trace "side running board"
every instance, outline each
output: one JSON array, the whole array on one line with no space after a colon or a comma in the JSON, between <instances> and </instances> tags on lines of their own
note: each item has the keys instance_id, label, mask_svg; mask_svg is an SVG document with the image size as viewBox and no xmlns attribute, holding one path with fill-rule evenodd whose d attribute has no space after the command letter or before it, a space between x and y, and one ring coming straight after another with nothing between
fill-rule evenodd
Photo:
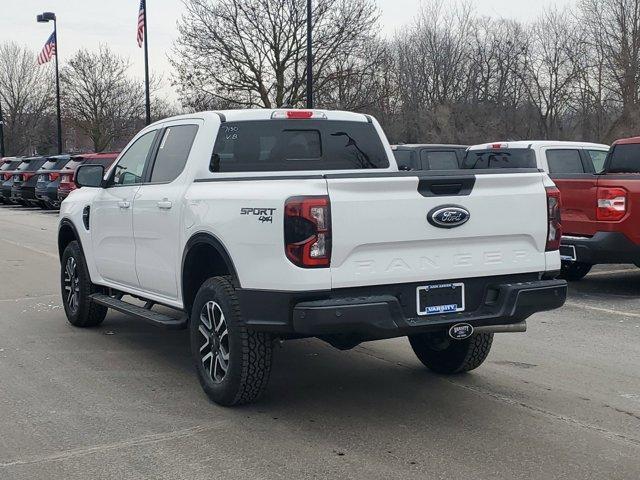
<instances>
[{"instance_id":1,"label":"side running board","mask_svg":"<svg viewBox=\"0 0 640 480\"><path fill-rule=\"evenodd\" d=\"M176 318L157 312L153 311L149 308L142 307L102 294L97 293L90 296L91 301L95 303L106 307L138 318L154 325L168 329L177 330L186 328L187 324L187 317Z\"/></svg>"}]
</instances>

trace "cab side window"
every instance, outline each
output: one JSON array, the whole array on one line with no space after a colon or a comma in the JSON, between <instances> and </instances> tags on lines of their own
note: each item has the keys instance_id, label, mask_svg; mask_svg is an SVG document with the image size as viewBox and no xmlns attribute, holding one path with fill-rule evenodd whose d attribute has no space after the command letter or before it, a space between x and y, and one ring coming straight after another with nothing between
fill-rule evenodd
<instances>
[{"instance_id":1,"label":"cab side window","mask_svg":"<svg viewBox=\"0 0 640 480\"><path fill-rule=\"evenodd\" d=\"M572 149L555 149L553 150L547 150L546 153L547 161L549 169L549 173L554 174L586 173L578 150Z\"/></svg>"},{"instance_id":2,"label":"cab side window","mask_svg":"<svg viewBox=\"0 0 640 480\"><path fill-rule=\"evenodd\" d=\"M150 179L151 183L166 183L171 182L177 178L182 172L186 163L198 129L198 125L179 125L166 128L162 136Z\"/></svg>"},{"instance_id":3,"label":"cab side window","mask_svg":"<svg viewBox=\"0 0 640 480\"><path fill-rule=\"evenodd\" d=\"M608 151L598 150L589 150L587 151L592 162L596 173L599 173L603 171L606 158L608 154Z\"/></svg>"},{"instance_id":4,"label":"cab side window","mask_svg":"<svg viewBox=\"0 0 640 480\"><path fill-rule=\"evenodd\" d=\"M116 166L115 169L112 183L115 185L130 185L142 183L145 164L157 132L153 131L145 134L136 141L124 154Z\"/></svg>"}]
</instances>

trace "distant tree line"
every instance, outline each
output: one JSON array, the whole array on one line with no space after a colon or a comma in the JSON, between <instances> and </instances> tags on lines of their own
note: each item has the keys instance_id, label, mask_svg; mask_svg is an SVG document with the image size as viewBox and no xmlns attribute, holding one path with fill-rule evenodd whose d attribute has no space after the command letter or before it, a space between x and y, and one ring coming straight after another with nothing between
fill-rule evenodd
<instances>
[{"instance_id":1,"label":"distant tree line","mask_svg":"<svg viewBox=\"0 0 640 480\"><path fill-rule=\"evenodd\" d=\"M387 40L380 35L379 12L373 0L319 0L313 3L314 87L317 106L367 112L379 118L392 142L446 142L469 143L500 139L565 139L607 141L640 131L640 0L578 0L574 10L547 9L532 24L478 15L467 2L432 0L422 4L413 21ZM175 85L185 108L304 106L306 50L306 0L185 0L186 10L178 24L179 34L171 57L175 70Z\"/></svg>"},{"instance_id":2,"label":"distant tree line","mask_svg":"<svg viewBox=\"0 0 640 480\"><path fill-rule=\"evenodd\" d=\"M317 0L313 2L313 64L316 107L361 111L377 116L392 142L472 143L502 139L549 139L603 141L640 133L640 0L576 0L575 9L547 8L531 23L481 16L465 1L426 0L411 21L389 39L380 34L380 13L373 0ZM184 111L225 108L304 107L306 76L306 0L184 0L185 10L178 22L178 36L168 57L173 67L172 80ZM128 76L129 62L103 46L97 51L80 50L62 66L64 125L85 139L92 149L100 150L122 145L143 124L144 112L142 83ZM51 150L54 139L52 68L35 66L35 54L10 41L0 45L0 97L5 115L5 130L9 153L15 154ZM178 112L155 94L153 103L155 119Z\"/></svg>"}]
</instances>

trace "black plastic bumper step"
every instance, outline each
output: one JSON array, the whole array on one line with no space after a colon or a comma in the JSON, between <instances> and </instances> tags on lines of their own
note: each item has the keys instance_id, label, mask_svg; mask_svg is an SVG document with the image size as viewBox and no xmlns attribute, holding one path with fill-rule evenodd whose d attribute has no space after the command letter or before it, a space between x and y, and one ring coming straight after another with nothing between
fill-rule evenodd
<instances>
[{"instance_id":1,"label":"black plastic bumper step","mask_svg":"<svg viewBox=\"0 0 640 480\"><path fill-rule=\"evenodd\" d=\"M176 318L114 298L107 295L97 293L90 296L91 300L95 303L106 307L138 318L155 325L168 329L177 330L186 328L187 324L187 320L186 316L180 318Z\"/></svg>"}]
</instances>

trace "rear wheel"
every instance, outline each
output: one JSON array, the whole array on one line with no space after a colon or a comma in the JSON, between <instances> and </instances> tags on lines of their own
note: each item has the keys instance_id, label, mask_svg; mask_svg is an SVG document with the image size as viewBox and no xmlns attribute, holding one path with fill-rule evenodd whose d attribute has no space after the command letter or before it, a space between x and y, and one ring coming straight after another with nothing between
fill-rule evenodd
<instances>
[{"instance_id":1,"label":"rear wheel","mask_svg":"<svg viewBox=\"0 0 640 480\"><path fill-rule=\"evenodd\" d=\"M267 334L246 329L241 315L239 302L232 284L226 277L213 277L204 282L197 294L194 302L190 319L190 337L192 354L201 386L210 399L221 405L228 406L253 402L263 394L268 383L272 360L272 338Z\"/></svg>"},{"instance_id":2,"label":"rear wheel","mask_svg":"<svg viewBox=\"0 0 640 480\"><path fill-rule=\"evenodd\" d=\"M585 277L588 274L592 267L592 264L581 262L562 262L561 267L561 272L560 277L570 281L578 281Z\"/></svg>"},{"instance_id":3,"label":"rear wheel","mask_svg":"<svg viewBox=\"0 0 640 480\"><path fill-rule=\"evenodd\" d=\"M72 241L65 249L62 257L61 268L61 288L63 304L68 321L73 325L79 327L93 327L102 323L107 313L107 308L91 302L90 295L96 292L97 288L91 282L84 255L77 241Z\"/></svg>"},{"instance_id":4,"label":"rear wheel","mask_svg":"<svg viewBox=\"0 0 640 480\"><path fill-rule=\"evenodd\" d=\"M446 333L434 333L409 336L409 341L414 352L420 361L428 368L436 373L447 374L461 373L472 370L480 366L486 359L490 351L493 339L493 334L475 334L464 340L455 340L448 337Z\"/></svg>"}]
</instances>

